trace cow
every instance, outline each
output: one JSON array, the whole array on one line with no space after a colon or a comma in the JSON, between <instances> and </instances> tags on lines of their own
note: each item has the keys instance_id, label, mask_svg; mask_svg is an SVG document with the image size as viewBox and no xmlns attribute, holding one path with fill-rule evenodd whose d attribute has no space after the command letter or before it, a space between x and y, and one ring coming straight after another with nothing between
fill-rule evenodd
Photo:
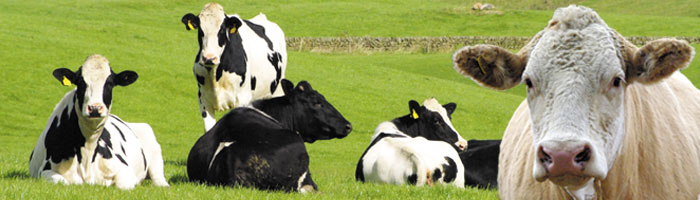
<instances>
[{"instance_id":1,"label":"cow","mask_svg":"<svg viewBox=\"0 0 700 200\"><path fill-rule=\"evenodd\" d=\"M504 199L667 199L695 199L700 192L700 113L700 92L679 70L688 66L696 51L685 41L665 38L652 41L639 48L632 44L604 22L596 12L587 7L573 5L557 9L546 27L538 33L517 54L500 47L491 45L466 46L453 54L454 69L485 87L504 90L524 82L528 95L514 113L504 133L499 158L498 185L500 197Z\"/></svg>"},{"instance_id":2,"label":"cow","mask_svg":"<svg viewBox=\"0 0 700 200\"><path fill-rule=\"evenodd\" d=\"M279 96L283 95L279 82L284 78L287 62L286 46L284 33L278 25L268 20L266 16L262 13L249 20L245 20L236 14L232 15L226 15L222 6L216 3L207 3L198 16L191 13L184 15L181 20L187 30L197 29L199 49L194 61L193 70L198 86L198 99L200 111L206 132L216 123L215 111L225 111L235 107L246 105L254 100Z\"/></svg>"},{"instance_id":3,"label":"cow","mask_svg":"<svg viewBox=\"0 0 700 200\"><path fill-rule=\"evenodd\" d=\"M163 174L163 160L160 147L150 126L145 123L129 123L110 113L112 106L112 89L116 86L128 86L138 79L138 73L128 70L117 73L113 72L107 59L100 55L92 55L87 58L82 66L75 72L65 68L60 68L53 71L53 76L64 85L69 86L75 84L77 88L68 92L57 105L49 118L48 123L39 138L30 157L29 172L32 177L45 179L53 183L74 184L95 184L109 186L113 184L120 189L132 189L148 176L156 186L169 186Z\"/></svg>"},{"instance_id":4,"label":"cow","mask_svg":"<svg viewBox=\"0 0 700 200\"><path fill-rule=\"evenodd\" d=\"M356 180L362 182L374 182L396 184L410 184L418 186L438 184L447 184L462 188L464 187L464 168L455 148L464 149L467 143L458 133L451 124L450 117L456 107L455 103L440 105L436 99L431 98L424 101L422 107L414 100L409 101L409 114L392 120L383 122L377 127L369 145L362 155L357 165L355 176Z\"/></svg>"},{"instance_id":5,"label":"cow","mask_svg":"<svg viewBox=\"0 0 700 200\"><path fill-rule=\"evenodd\" d=\"M501 140L469 140L466 150L458 152L461 161L464 166L464 174L465 186L478 187L476 188L488 189L497 188L498 162Z\"/></svg>"},{"instance_id":6,"label":"cow","mask_svg":"<svg viewBox=\"0 0 700 200\"><path fill-rule=\"evenodd\" d=\"M187 170L190 181L215 185L238 185L265 190L274 190L295 191L303 193L315 191L318 189L311 177L309 170L309 158L303 142L312 143L317 140L323 140L346 137L351 131L352 126L323 96L312 88L310 84L305 81L299 82L295 89L290 81L283 79L282 85L285 95L269 99L258 100L247 106L235 108L221 118L212 129L199 138L190 151L187 162Z\"/></svg>"}]
</instances>

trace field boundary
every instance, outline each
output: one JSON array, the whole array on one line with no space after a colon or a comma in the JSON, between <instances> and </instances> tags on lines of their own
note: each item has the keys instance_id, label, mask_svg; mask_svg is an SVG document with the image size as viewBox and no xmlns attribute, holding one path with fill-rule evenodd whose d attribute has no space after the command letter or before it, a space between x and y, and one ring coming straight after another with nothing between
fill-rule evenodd
<instances>
[{"instance_id":1,"label":"field boundary","mask_svg":"<svg viewBox=\"0 0 700 200\"><path fill-rule=\"evenodd\" d=\"M347 53L358 52L383 52L387 51L398 52L420 52L424 53L433 52L450 52L467 45L484 44L488 44L497 45L509 49L519 49L529 41L530 37L512 36L450 36L448 37L287 37L286 41L289 50L300 51L325 52L343 52ZM633 36L626 39L638 46L642 45L653 40L666 37L655 37ZM687 41L692 44L700 44L700 37L675 37L675 38Z\"/></svg>"}]
</instances>

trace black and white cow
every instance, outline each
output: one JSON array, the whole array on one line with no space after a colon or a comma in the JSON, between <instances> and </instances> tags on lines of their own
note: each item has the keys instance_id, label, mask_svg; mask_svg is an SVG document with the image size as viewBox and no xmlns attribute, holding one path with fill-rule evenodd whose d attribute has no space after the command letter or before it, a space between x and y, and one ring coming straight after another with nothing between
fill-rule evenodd
<instances>
[{"instance_id":1,"label":"black and white cow","mask_svg":"<svg viewBox=\"0 0 700 200\"><path fill-rule=\"evenodd\" d=\"M377 128L369 146L363 154L357 165L355 176L357 181L366 182L376 182L396 184L413 184L417 186L439 184L450 184L462 188L464 187L464 167L461 163L460 157L455 149L464 149L468 143L461 137L451 124L450 116L457 106L453 102L441 106L435 98L424 100L423 107L413 100L409 101L410 114L380 124Z\"/></svg>"},{"instance_id":2,"label":"black and white cow","mask_svg":"<svg viewBox=\"0 0 700 200\"><path fill-rule=\"evenodd\" d=\"M459 154L461 160L464 166L465 171L464 175L465 179L465 185L481 188L497 188L498 163L501 140L469 140L466 151L460 151Z\"/></svg>"},{"instance_id":3,"label":"black and white cow","mask_svg":"<svg viewBox=\"0 0 700 200\"><path fill-rule=\"evenodd\" d=\"M55 108L31 155L29 165L29 172L32 177L40 177L55 183L74 184L88 183L108 186L113 184L120 189L130 189L147 177L151 178L155 186L169 186L163 174L163 161L160 147L150 126L144 123L129 123L125 122L115 115L110 114L112 99L112 87L117 86L126 86L137 80L138 76L135 72L129 70L116 74L112 71L106 58L100 55L93 55L88 57L82 66L75 72L65 68L56 69L53 73L54 77L67 86L74 84L78 87L67 93Z\"/></svg>"},{"instance_id":4,"label":"black and white cow","mask_svg":"<svg viewBox=\"0 0 700 200\"><path fill-rule=\"evenodd\" d=\"M194 62L193 71L199 87L198 95L200 109L206 132L216 123L214 111L225 111L240 106L248 104L254 100L276 96L282 96L284 92L279 89L279 83L284 77L287 61L286 43L284 33L278 25L268 20L265 15L261 13L250 20L241 19L238 15L226 15L222 6L216 3L207 3L198 16L191 13L185 14L181 20L187 30L198 29L198 35L199 49Z\"/></svg>"},{"instance_id":5,"label":"black and white cow","mask_svg":"<svg viewBox=\"0 0 700 200\"><path fill-rule=\"evenodd\" d=\"M348 135L352 129L351 125L342 115L305 81L300 82L295 89L292 83L283 78L282 87L286 95L269 99L260 100L253 102L252 107L239 107L232 110L221 118L212 129L199 138L191 150L188 158L187 167L189 180L214 185L239 185L266 190L277 190L307 192L318 190L311 177L308 167L309 159L304 143L335 138L342 138Z\"/></svg>"}]
</instances>

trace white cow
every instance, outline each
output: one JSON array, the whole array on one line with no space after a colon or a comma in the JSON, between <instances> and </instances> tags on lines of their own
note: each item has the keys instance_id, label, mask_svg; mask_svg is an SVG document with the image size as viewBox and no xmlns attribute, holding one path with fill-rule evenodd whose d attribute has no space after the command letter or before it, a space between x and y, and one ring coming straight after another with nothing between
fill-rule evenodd
<instances>
[{"instance_id":1,"label":"white cow","mask_svg":"<svg viewBox=\"0 0 700 200\"><path fill-rule=\"evenodd\" d=\"M116 74L112 71L106 58L100 55L92 55L87 58L85 62L76 73L66 68L57 69L52 73L61 83L67 86L74 84L78 87L67 93L56 106L32 153L29 164L29 173L33 177L46 179L54 183L73 184L96 184L108 186L113 184L122 189L131 189L147 177L151 178L155 186L169 186L163 174L163 161L160 147L150 126L144 123L128 123L123 121L115 115L110 114L112 98L112 88L117 85L126 86L137 80L138 76L134 71L126 71Z\"/></svg>"},{"instance_id":2,"label":"white cow","mask_svg":"<svg viewBox=\"0 0 700 200\"><path fill-rule=\"evenodd\" d=\"M198 29L198 35L199 49L194 62L193 71L199 87L198 95L200 109L206 132L216 123L214 111L225 111L239 106L246 105L254 100L271 97L282 96L283 92L280 88L280 82L284 77L287 61L286 43L284 33L278 25L268 20L265 15L261 13L250 20L241 19L238 15L226 15L222 6L216 3L207 3L198 16L189 13L183 16L182 21L187 30Z\"/></svg>"},{"instance_id":3,"label":"white cow","mask_svg":"<svg viewBox=\"0 0 700 200\"><path fill-rule=\"evenodd\" d=\"M574 5L556 10L547 27L541 31L515 55L500 47L489 45L466 46L453 55L454 69L484 86L497 89L508 89L522 82L527 85L527 98L515 112L505 132L500 151L498 179L500 197L504 199L561 199L571 197L577 199L687 199L696 198L700 189L700 93L685 76L676 71L687 66L694 56L694 50L687 42L673 39L662 39L650 42L641 48L637 48L611 28L592 9Z\"/></svg>"},{"instance_id":4,"label":"white cow","mask_svg":"<svg viewBox=\"0 0 700 200\"><path fill-rule=\"evenodd\" d=\"M454 103L440 105L436 99L432 98L424 101L424 106L420 106L416 101L409 101L410 114L379 124L368 147L361 157L356 169L356 180L364 182L374 182L396 184L413 184L418 186L438 184L453 185L462 189L465 183L464 168L456 149L465 150L467 143L452 126L450 116L456 107Z\"/></svg>"}]
</instances>

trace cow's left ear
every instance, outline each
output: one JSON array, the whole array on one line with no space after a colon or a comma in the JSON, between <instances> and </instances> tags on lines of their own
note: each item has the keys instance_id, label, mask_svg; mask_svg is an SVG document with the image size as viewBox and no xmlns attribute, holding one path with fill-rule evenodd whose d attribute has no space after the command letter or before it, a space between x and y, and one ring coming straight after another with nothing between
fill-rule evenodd
<instances>
[{"instance_id":1,"label":"cow's left ear","mask_svg":"<svg viewBox=\"0 0 700 200\"><path fill-rule=\"evenodd\" d=\"M441 105L445 108L448 115L448 116L452 116L451 115L455 110L457 105L456 104L456 103L451 102L449 103L443 105Z\"/></svg>"},{"instance_id":2,"label":"cow's left ear","mask_svg":"<svg viewBox=\"0 0 700 200\"><path fill-rule=\"evenodd\" d=\"M420 111L421 106L420 105L417 101L413 100L411 100L409 101L409 105L410 115L409 113L410 118L415 119L419 119L421 114L421 109Z\"/></svg>"},{"instance_id":3,"label":"cow's left ear","mask_svg":"<svg viewBox=\"0 0 700 200\"><path fill-rule=\"evenodd\" d=\"M131 84L137 80L138 79L138 75L136 72L128 70L125 70L120 73L115 75L114 80L115 84L122 86L126 86Z\"/></svg>"},{"instance_id":4,"label":"cow's left ear","mask_svg":"<svg viewBox=\"0 0 700 200\"><path fill-rule=\"evenodd\" d=\"M281 82L282 88L285 95L289 95L293 94L293 92L294 86L292 82L287 79L282 79Z\"/></svg>"},{"instance_id":5,"label":"cow's left ear","mask_svg":"<svg viewBox=\"0 0 700 200\"><path fill-rule=\"evenodd\" d=\"M654 83L667 77L677 70L687 67L694 56L695 52L693 47L683 40L671 39L659 39L648 43L635 51L632 60L627 68L626 73L627 82L638 81L642 83Z\"/></svg>"},{"instance_id":6,"label":"cow's left ear","mask_svg":"<svg viewBox=\"0 0 700 200\"><path fill-rule=\"evenodd\" d=\"M65 68L58 68L53 71L53 75L62 85L66 86L70 86L76 81L75 78L77 77L75 73L69 69Z\"/></svg>"},{"instance_id":7,"label":"cow's left ear","mask_svg":"<svg viewBox=\"0 0 700 200\"><path fill-rule=\"evenodd\" d=\"M229 34L233 34L238 32L238 29L242 24L241 20L234 16L235 17L226 17L220 27L220 29L218 34L219 40L219 45L221 46L225 45L229 38L228 39Z\"/></svg>"}]
</instances>

